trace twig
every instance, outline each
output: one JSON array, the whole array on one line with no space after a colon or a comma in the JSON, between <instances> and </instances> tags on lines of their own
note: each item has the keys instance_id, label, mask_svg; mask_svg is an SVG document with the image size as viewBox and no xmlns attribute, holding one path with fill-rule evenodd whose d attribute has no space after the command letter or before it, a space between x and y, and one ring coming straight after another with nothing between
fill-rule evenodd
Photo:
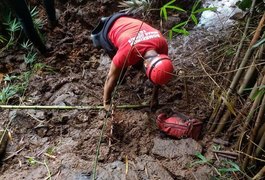
<instances>
[{"instance_id":1,"label":"twig","mask_svg":"<svg viewBox=\"0 0 265 180\"><path fill-rule=\"evenodd\" d=\"M237 158L237 157L224 154L218 154L218 156L224 157L229 159L236 160Z\"/></svg>"},{"instance_id":2,"label":"twig","mask_svg":"<svg viewBox=\"0 0 265 180\"><path fill-rule=\"evenodd\" d=\"M227 155L232 156L238 156L239 154L234 152L226 151L212 150L212 152L219 154Z\"/></svg>"},{"instance_id":3,"label":"twig","mask_svg":"<svg viewBox=\"0 0 265 180\"><path fill-rule=\"evenodd\" d=\"M246 156L252 159L257 160L263 162L265 162L265 160L263 159L262 159L255 157L252 156L240 151L235 151Z\"/></svg>"},{"instance_id":4,"label":"twig","mask_svg":"<svg viewBox=\"0 0 265 180\"><path fill-rule=\"evenodd\" d=\"M49 177L45 178L51 180L51 173L47 164L45 160L44 159L44 163L43 163L45 166L47 170L48 176Z\"/></svg>"},{"instance_id":5,"label":"twig","mask_svg":"<svg viewBox=\"0 0 265 180\"><path fill-rule=\"evenodd\" d=\"M18 155L18 153L22 151L25 147L22 147L22 148L15 152L10 155L2 160L3 162L6 161L11 158L17 155Z\"/></svg>"},{"instance_id":6,"label":"twig","mask_svg":"<svg viewBox=\"0 0 265 180\"><path fill-rule=\"evenodd\" d=\"M51 155L47 153L44 153L44 155L54 160L56 159L56 156Z\"/></svg>"}]
</instances>

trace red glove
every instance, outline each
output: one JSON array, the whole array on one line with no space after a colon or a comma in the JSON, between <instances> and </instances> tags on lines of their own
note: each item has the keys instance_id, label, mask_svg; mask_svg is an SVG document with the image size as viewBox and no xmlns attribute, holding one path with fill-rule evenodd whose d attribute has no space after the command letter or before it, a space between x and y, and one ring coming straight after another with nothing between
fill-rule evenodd
<instances>
[{"instance_id":1,"label":"red glove","mask_svg":"<svg viewBox=\"0 0 265 180\"><path fill-rule=\"evenodd\" d=\"M166 134L173 137L179 138L190 137L196 140L197 140L200 134L201 128L203 123L196 119L192 119L180 113L177 113L171 116L172 117L167 117L167 115L163 113L157 117L156 123L159 129Z\"/></svg>"}]
</instances>

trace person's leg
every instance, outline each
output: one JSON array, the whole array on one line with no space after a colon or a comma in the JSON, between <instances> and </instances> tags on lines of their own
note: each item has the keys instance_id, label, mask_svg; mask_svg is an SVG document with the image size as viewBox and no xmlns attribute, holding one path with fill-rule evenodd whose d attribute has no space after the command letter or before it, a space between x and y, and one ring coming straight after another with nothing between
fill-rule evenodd
<instances>
[{"instance_id":1,"label":"person's leg","mask_svg":"<svg viewBox=\"0 0 265 180\"><path fill-rule=\"evenodd\" d=\"M38 50L43 54L44 54L48 51L47 50L39 35L34 26L29 10L25 1L26 0L8 0L9 3L8 3L14 11L17 17L20 21L22 25L24 31L26 35Z\"/></svg>"},{"instance_id":2,"label":"person's leg","mask_svg":"<svg viewBox=\"0 0 265 180\"><path fill-rule=\"evenodd\" d=\"M51 27L55 27L58 23L57 19L56 18L56 14L54 4L54 0L43 0L44 6L48 17L49 25L50 23Z\"/></svg>"}]
</instances>

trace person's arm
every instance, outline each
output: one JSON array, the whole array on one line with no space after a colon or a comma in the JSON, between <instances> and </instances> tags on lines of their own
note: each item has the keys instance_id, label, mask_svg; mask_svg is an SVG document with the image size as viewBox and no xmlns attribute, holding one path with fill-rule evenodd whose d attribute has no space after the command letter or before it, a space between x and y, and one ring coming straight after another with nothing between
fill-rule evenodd
<instances>
[{"instance_id":1,"label":"person's arm","mask_svg":"<svg viewBox=\"0 0 265 180\"><path fill-rule=\"evenodd\" d=\"M121 72L121 69L115 66L115 65L112 61L111 63L110 70L109 70L106 81L105 82L104 88L103 103L106 110L110 109L109 108L111 98L112 94L113 91L116 85Z\"/></svg>"}]
</instances>

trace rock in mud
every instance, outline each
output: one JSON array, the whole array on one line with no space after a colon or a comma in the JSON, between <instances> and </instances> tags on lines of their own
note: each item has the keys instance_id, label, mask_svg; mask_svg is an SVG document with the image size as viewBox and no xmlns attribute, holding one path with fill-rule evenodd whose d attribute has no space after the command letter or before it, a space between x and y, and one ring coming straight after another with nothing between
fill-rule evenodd
<instances>
[{"instance_id":1,"label":"rock in mud","mask_svg":"<svg viewBox=\"0 0 265 180\"><path fill-rule=\"evenodd\" d=\"M161 139L158 138L154 139L154 146L152 150L152 153L159 156L167 158L176 158L189 155L194 155L198 152L202 152L202 148L201 145L194 140L190 138L186 139L175 140L171 139Z\"/></svg>"},{"instance_id":2,"label":"rock in mud","mask_svg":"<svg viewBox=\"0 0 265 180\"><path fill-rule=\"evenodd\" d=\"M142 155L144 156L137 157L134 162L130 161L129 160L128 167L128 172L126 176L126 165L124 162L120 161L116 161L99 168L98 171L96 180L109 180L107 179L116 180L127 180L144 179L142 180L154 179L173 180L173 179L167 170L166 170L153 158L147 155Z\"/></svg>"}]
</instances>

